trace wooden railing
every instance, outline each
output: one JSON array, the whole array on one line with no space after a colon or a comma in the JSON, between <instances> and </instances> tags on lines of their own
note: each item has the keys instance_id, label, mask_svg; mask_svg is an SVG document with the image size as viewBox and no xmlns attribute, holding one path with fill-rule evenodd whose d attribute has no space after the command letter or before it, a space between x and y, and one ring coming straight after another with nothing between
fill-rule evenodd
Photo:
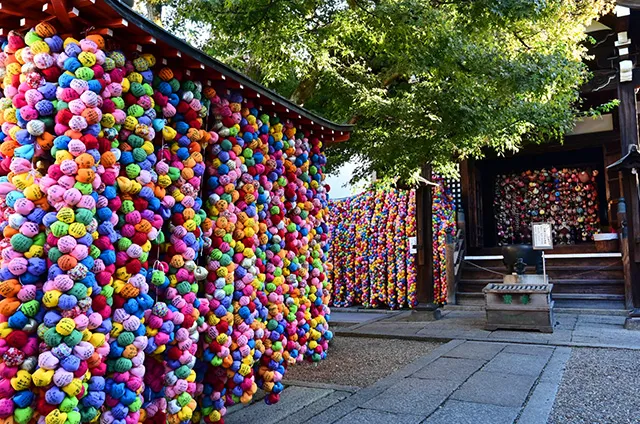
<instances>
[{"instance_id":1,"label":"wooden railing","mask_svg":"<svg viewBox=\"0 0 640 424\"><path fill-rule=\"evenodd\" d=\"M457 229L455 237L450 229L447 233L446 242L446 266L447 288L447 304L456 304L456 296L457 288L462 272L462 265L465 257L466 249L466 245L464 235L464 230L465 226L463 213L459 212Z\"/></svg>"}]
</instances>

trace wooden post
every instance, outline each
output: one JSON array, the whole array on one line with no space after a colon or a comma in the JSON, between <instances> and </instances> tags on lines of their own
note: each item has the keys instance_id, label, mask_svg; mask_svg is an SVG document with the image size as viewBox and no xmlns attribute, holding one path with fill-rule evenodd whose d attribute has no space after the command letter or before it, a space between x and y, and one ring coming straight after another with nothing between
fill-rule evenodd
<instances>
[{"instance_id":1,"label":"wooden post","mask_svg":"<svg viewBox=\"0 0 640 424\"><path fill-rule=\"evenodd\" d=\"M635 176L629 169L621 170L621 180L625 204L623 210L626 224L624 229L627 237L621 238L621 249L623 253L623 263L625 275L625 303L627 308L640 308L640 274L638 266L640 251L637 247L636 241L640 239L639 235L640 225L638 190ZM638 127L636 93L633 83L618 83L618 95L620 100L619 111L619 118L621 149L623 155L629 151L629 146L638 144Z\"/></svg>"},{"instance_id":2,"label":"wooden post","mask_svg":"<svg viewBox=\"0 0 640 424\"><path fill-rule=\"evenodd\" d=\"M617 219L619 224L619 228L618 232L620 240L622 258L624 274L625 290L625 308L629 309L633 309L632 284L631 276L632 272L632 266L633 262L629 254L629 247L628 236L629 236L627 224L627 213L625 199L621 197L618 201L617 210Z\"/></svg>"},{"instance_id":3,"label":"wooden post","mask_svg":"<svg viewBox=\"0 0 640 424\"><path fill-rule=\"evenodd\" d=\"M419 302L423 303L432 304L434 300L433 273L433 240L432 217L432 188L429 184L419 188L416 192L416 206L417 244L418 248L417 259L417 297ZM425 165L422 172L422 176L428 180L431 180L431 166Z\"/></svg>"}]
</instances>

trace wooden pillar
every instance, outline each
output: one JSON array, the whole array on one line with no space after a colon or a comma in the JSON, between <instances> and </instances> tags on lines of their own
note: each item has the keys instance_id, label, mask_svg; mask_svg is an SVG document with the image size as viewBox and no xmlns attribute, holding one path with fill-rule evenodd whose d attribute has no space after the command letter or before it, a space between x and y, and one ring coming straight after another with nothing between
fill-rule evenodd
<instances>
[{"instance_id":1,"label":"wooden pillar","mask_svg":"<svg viewBox=\"0 0 640 424\"><path fill-rule=\"evenodd\" d=\"M467 225L465 229L465 236L469 247L473 248L478 247L476 235L477 225L477 210L475 207L475 201L476 197L475 192L475 184L472 180L473 159L469 159L460 163L460 173L461 191L462 209L467 219L466 220Z\"/></svg>"},{"instance_id":2,"label":"wooden pillar","mask_svg":"<svg viewBox=\"0 0 640 424\"><path fill-rule=\"evenodd\" d=\"M625 202L624 209L626 221L621 240L623 256L623 264L625 276L625 303L627 308L640 312L640 270L638 266L640 259L640 250L637 243L640 238L640 207L636 175L629 169L625 169L620 172L622 189ZM618 86L620 139L622 156L627 155L630 146L638 146L638 125L636 91L634 81L624 81L621 62L629 62L628 56L632 41L628 38L628 33L630 21L630 10L626 8L617 8L616 30L618 37L618 43L619 63L618 67L620 79Z\"/></svg>"},{"instance_id":3,"label":"wooden pillar","mask_svg":"<svg viewBox=\"0 0 640 424\"><path fill-rule=\"evenodd\" d=\"M417 298L420 303L432 304L434 300L433 275L433 236L432 213L432 187L429 185L422 185L416 192L416 208L417 244L418 248L417 257ZM422 175L426 180L431 180L431 168L428 164L423 167Z\"/></svg>"}]
</instances>

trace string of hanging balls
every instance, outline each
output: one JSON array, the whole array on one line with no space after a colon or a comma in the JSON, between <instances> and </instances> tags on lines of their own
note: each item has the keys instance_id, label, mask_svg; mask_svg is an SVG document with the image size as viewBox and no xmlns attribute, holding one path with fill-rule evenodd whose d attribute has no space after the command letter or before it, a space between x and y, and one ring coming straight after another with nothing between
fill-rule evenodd
<instances>
[{"instance_id":1,"label":"string of hanging balls","mask_svg":"<svg viewBox=\"0 0 640 424\"><path fill-rule=\"evenodd\" d=\"M165 422L223 422L227 405L250 401L259 387L266 392L266 403L276 403L284 387L281 379L290 365L303 360L318 361L324 358L332 335L327 326L329 287L325 269L328 233L323 144L263 111L239 94L220 95L215 89L190 80L181 69L162 67L151 54L125 56L120 50L106 50L101 35L62 39L50 23L42 22L23 35L13 31L2 42L0 61L3 95L0 101L0 230L0 421L23 424L39 421L47 424ZM215 124L207 128L205 123L211 114Z\"/></svg>"}]
</instances>

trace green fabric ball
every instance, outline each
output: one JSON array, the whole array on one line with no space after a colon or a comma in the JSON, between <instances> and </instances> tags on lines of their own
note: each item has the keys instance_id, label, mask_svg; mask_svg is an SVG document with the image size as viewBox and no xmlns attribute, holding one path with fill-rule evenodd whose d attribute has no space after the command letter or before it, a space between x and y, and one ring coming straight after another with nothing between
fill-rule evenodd
<instances>
[{"instance_id":1,"label":"green fabric ball","mask_svg":"<svg viewBox=\"0 0 640 424\"><path fill-rule=\"evenodd\" d=\"M21 305L20 310L28 317L32 318L38 313L40 304L36 299L29 301Z\"/></svg>"},{"instance_id":2,"label":"green fabric ball","mask_svg":"<svg viewBox=\"0 0 640 424\"><path fill-rule=\"evenodd\" d=\"M55 237L59 238L64 236L68 234L69 226L70 225L60 221L55 221L50 227L51 232L53 233Z\"/></svg>"},{"instance_id":3,"label":"green fabric ball","mask_svg":"<svg viewBox=\"0 0 640 424\"><path fill-rule=\"evenodd\" d=\"M144 88L142 84L135 82L131 84L130 89L131 94L138 98L141 97L146 94L146 90ZM142 60L146 63L146 61Z\"/></svg>"},{"instance_id":4,"label":"green fabric ball","mask_svg":"<svg viewBox=\"0 0 640 424\"><path fill-rule=\"evenodd\" d=\"M42 38L34 31L30 31L25 35L24 40L27 45L27 46L31 46L33 44L38 41L42 41Z\"/></svg>"},{"instance_id":5,"label":"green fabric ball","mask_svg":"<svg viewBox=\"0 0 640 424\"><path fill-rule=\"evenodd\" d=\"M34 411L31 407L27 407L25 408L19 408L15 409L13 413L14 421L18 424L26 424L32 419L34 412Z\"/></svg>"},{"instance_id":6,"label":"green fabric ball","mask_svg":"<svg viewBox=\"0 0 640 424\"><path fill-rule=\"evenodd\" d=\"M190 401L191 403L192 397L186 392L184 392L180 394L177 399L179 405L182 407L186 406Z\"/></svg>"},{"instance_id":7,"label":"green fabric ball","mask_svg":"<svg viewBox=\"0 0 640 424\"><path fill-rule=\"evenodd\" d=\"M88 209L80 208L75 211L75 219L76 221L85 225L89 225L92 221L94 217L94 213Z\"/></svg>"},{"instance_id":8,"label":"green fabric ball","mask_svg":"<svg viewBox=\"0 0 640 424\"><path fill-rule=\"evenodd\" d=\"M131 240L130 239L126 237L122 237L117 243L118 243L118 248L120 251L124 251L128 249L128 247L132 245L133 244Z\"/></svg>"},{"instance_id":9,"label":"green fabric ball","mask_svg":"<svg viewBox=\"0 0 640 424\"><path fill-rule=\"evenodd\" d=\"M147 157L147 154L144 149L138 147L133 150L133 155L134 159L136 162L140 162L144 161Z\"/></svg>"},{"instance_id":10,"label":"green fabric ball","mask_svg":"<svg viewBox=\"0 0 640 424\"><path fill-rule=\"evenodd\" d=\"M180 171L178 168L174 167L169 167L168 175L172 181L177 181L180 177Z\"/></svg>"},{"instance_id":11,"label":"green fabric ball","mask_svg":"<svg viewBox=\"0 0 640 424\"><path fill-rule=\"evenodd\" d=\"M75 329L74 329L71 334L67 336L63 339L66 344L70 347L74 347L82 341L82 333Z\"/></svg>"},{"instance_id":12,"label":"green fabric ball","mask_svg":"<svg viewBox=\"0 0 640 424\"><path fill-rule=\"evenodd\" d=\"M131 179L135 179L139 175L141 170L139 165L133 163L126 166L126 172L127 176Z\"/></svg>"},{"instance_id":13,"label":"green fabric ball","mask_svg":"<svg viewBox=\"0 0 640 424\"><path fill-rule=\"evenodd\" d=\"M164 243L165 241L165 236L163 232L159 232L158 235L158 236L154 242L155 244L160 245Z\"/></svg>"},{"instance_id":14,"label":"green fabric ball","mask_svg":"<svg viewBox=\"0 0 640 424\"><path fill-rule=\"evenodd\" d=\"M75 283L74 286L66 293L72 295L78 299L84 299L86 298L88 293L87 291L87 287L80 283Z\"/></svg>"},{"instance_id":15,"label":"green fabric ball","mask_svg":"<svg viewBox=\"0 0 640 424\"><path fill-rule=\"evenodd\" d=\"M85 67L79 67L75 72L75 76L80 79L87 81L89 81L93 79L95 74L93 70L91 68Z\"/></svg>"},{"instance_id":16,"label":"green fabric ball","mask_svg":"<svg viewBox=\"0 0 640 424\"><path fill-rule=\"evenodd\" d=\"M127 139L128 144L129 144L134 148L138 148L142 147L144 143L144 139L141 137L135 134L130 134L128 138ZM145 157L146 159L146 154Z\"/></svg>"},{"instance_id":17,"label":"green fabric ball","mask_svg":"<svg viewBox=\"0 0 640 424\"><path fill-rule=\"evenodd\" d=\"M179 294L184 295L187 293L189 293L191 291L191 287L190 283L184 281L177 284L176 289L178 290Z\"/></svg>"},{"instance_id":18,"label":"green fabric ball","mask_svg":"<svg viewBox=\"0 0 640 424\"><path fill-rule=\"evenodd\" d=\"M229 151L232 149L233 145L231 141L227 139L224 139L220 144L221 149L224 151Z\"/></svg>"},{"instance_id":19,"label":"green fabric ball","mask_svg":"<svg viewBox=\"0 0 640 424\"><path fill-rule=\"evenodd\" d=\"M93 191L92 185L88 183L85 183L77 182L74 184L74 188L78 189L82 194L86 195L90 195Z\"/></svg>"},{"instance_id":20,"label":"green fabric ball","mask_svg":"<svg viewBox=\"0 0 640 424\"><path fill-rule=\"evenodd\" d=\"M132 62L136 70L136 71L141 72L147 71L149 67L149 63L142 57L135 58Z\"/></svg>"},{"instance_id":21,"label":"green fabric ball","mask_svg":"<svg viewBox=\"0 0 640 424\"><path fill-rule=\"evenodd\" d=\"M191 371L189 367L185 365L183 365L176 369L174 373L179 379L185 379L190 375Z\"/></svg>"},{"instance_id":22,"label":"green fabric ball","mask_svg":"<svg viewBox=\"0 0 640 424\"><path fill-rule=\"evenodd\" d=\"M61 335L56 331L55 327L47 330L44 335L44 340L48 347L53 347L57 346L61 344L63 339Z\"/></svg>"},{"instance_id":23,"label":"green fabric ball","mask_svg":"<svg viewBox=\"0 0 640 424\"><path fill-rule=\"evenodd\" d=\"M80 424L82 421L82 417L79 411L71 411L67 413L67 419L65 423L66 424Z\"/></svg>"},{"instance_id":24,"label":"green fabric ball","mask_svg":"<svg viewBox=\"0 0 640 424\"><path fill-rule=\"evenodd\" d=\"M118 336L117 340L118 344L122 347L125 347L133 343L135 338L133 334L134 333L132 333L128 331L124 331Z\"/></svg>"},{"instance_id":25,"label":"green fabric ball","mask_svg":"<svg viewBox=\"0 0 640 424\"><path fill-rule=\"evenodd\" d=\"M112 52L111 51L110 57L114 62L116 67L122 67L126 64L126 59L123 53L116 51Z\"/></svg>"},{"instance_id":26,"label":"green fabric ball","mask_svg":"<svg viewBox=\"0 0 640 424\"><path fill-rule=\"evenodd\" d=\"M122 203L120 210L122 213L127 214L135 210L135 207L133 201L129 200L124 200Z\"/></svg>"},{"instance_id":27,"label":"green fabric ball","mask_svg":"<svg viewBox=\"0 0 640 424\"><path fill-rule=\"evenodd\" d=\"M63 253L56 247L51 247L48 253L48 257L53 263L57 263L58 259L63 256Z\"/></svg>"},{"instance_id":28,"label":"green fabric ball","mask_svg":"<svg viewBox=\"0 0 640 424\"><path fill-rule=\"evenodd\" d=\"M137 118L141 117L144 113L144 109L140 106L136 104L130 106L127 110L127 115L136 117Z\"/></svg>"},{"instance_id":29,"label":"green fabric ball","mask_svg":"<svg viewBox=\"0 0 640 424\"><path fill-rule=\"evenodd\" d=\"M60 405L59 408L61 411L67 413L71 411L78 406L78 399L75 397L69 397L67 396Z\"/></svg>"},{"instance_id":30,"label":"green fabric ball","mask_svg":"<svg viewBox=\"0 0 640 424\"><path fill-rule=\"evenodd\" d=\"M103 287L102 288L101 294L108 299L111 299L114 293L114 289L112 286L108 285Z\"/></svg>"},{"instance_id":31,"label":"green fabric ball","mask_svg":"<svg viewBox=\"0 0 640 424\"><path fill-rule=\"evenodd\" d=\"M113 101L113 102L116 108L119 109L124 110L125 106L126 106L124 100L120 97L114 97L110 99Z\"/></svg>"},{"instance_id":32,"label":"green fabric ball","mask_svg":"<svg viewBox=\"0 0 640 424\"><path fill-rule=\"evenodd\" d=\"M173 92L175 93L175 92L179 91L180 87L180 82L176 79L174 78L168 82L171 87Z\"/></svg>"},{"instance_id":33,"label":"green fabric ball","mask_svg":"<svg viewBox=\"0 0 640 424\"><path fill-rule=\"evenodd\" d=\"M89 408L83 408L81 411L81 422L87 423L90 422L94 421L98 414L98 410L96 408L92 407L87 407ZM86 389L85 392L86 394Z\"/></svg>"},{"instance_id":34,"label":"green fabric ball","mask_svg":"<svg viewBox=\"0 0 640 424\"><path fill-rule=\"evenodd\" d=\"M68 109L68 103L61 100L58 100L56 104L56 107L57 111L65 110Z\"/></svg>"},{"instance_id":35,"label":"green fabric ball","mask_svg":"<svg viewBox=\"0 0 640 424\"><path fill-rule=\"evenodd\" d=\"M114 365L114 369L116 372L123 373L129 371L132 367L133 366L132 361L126 358L121 357L117 359Z\"/></svg>"},{"instance_id":36,"label":"green fabric ball","mask_svg":"<svg viewBox=\"0 0 640 424\"><path fill-rule=\"evenodd\" d=\"M16 252L25 253L30 249L33 244L33 240L23 234L17 233L12 236L10 240L11 245Z\"/></svg>"},{"instance_id":37,"label":"green fabric ball","mask_svg":"<svg viewBox=\"0 0 640 424\"><path fill-rule=\"evenodd\" d=\"M89 254L93 259L97 259L100 256L101 252L99 248L93 245L89 247Z\"/></svg>"},{"instance_id":38,"label":"green fabric ball","mask_svg":"<svg viewBox=\"0 0 640 424\"><path fill-rule=\"evenodd\" d=\"M115 62L112 58L108 57L107 57L102 65L104 70L107 72L109 72L115 69Z\"/></svg>"},{"instance_id":39,"label":"green fabric ball","mask_svg":"<svg viewBox=\"0 0 640 424\"><path fill-rule=\"evenodd\" d=\"M131 412L136 412L140 410L142 406L142 402L140 398L140 396L138 396L128 407Z\"/></svg>"}]
</instances>

